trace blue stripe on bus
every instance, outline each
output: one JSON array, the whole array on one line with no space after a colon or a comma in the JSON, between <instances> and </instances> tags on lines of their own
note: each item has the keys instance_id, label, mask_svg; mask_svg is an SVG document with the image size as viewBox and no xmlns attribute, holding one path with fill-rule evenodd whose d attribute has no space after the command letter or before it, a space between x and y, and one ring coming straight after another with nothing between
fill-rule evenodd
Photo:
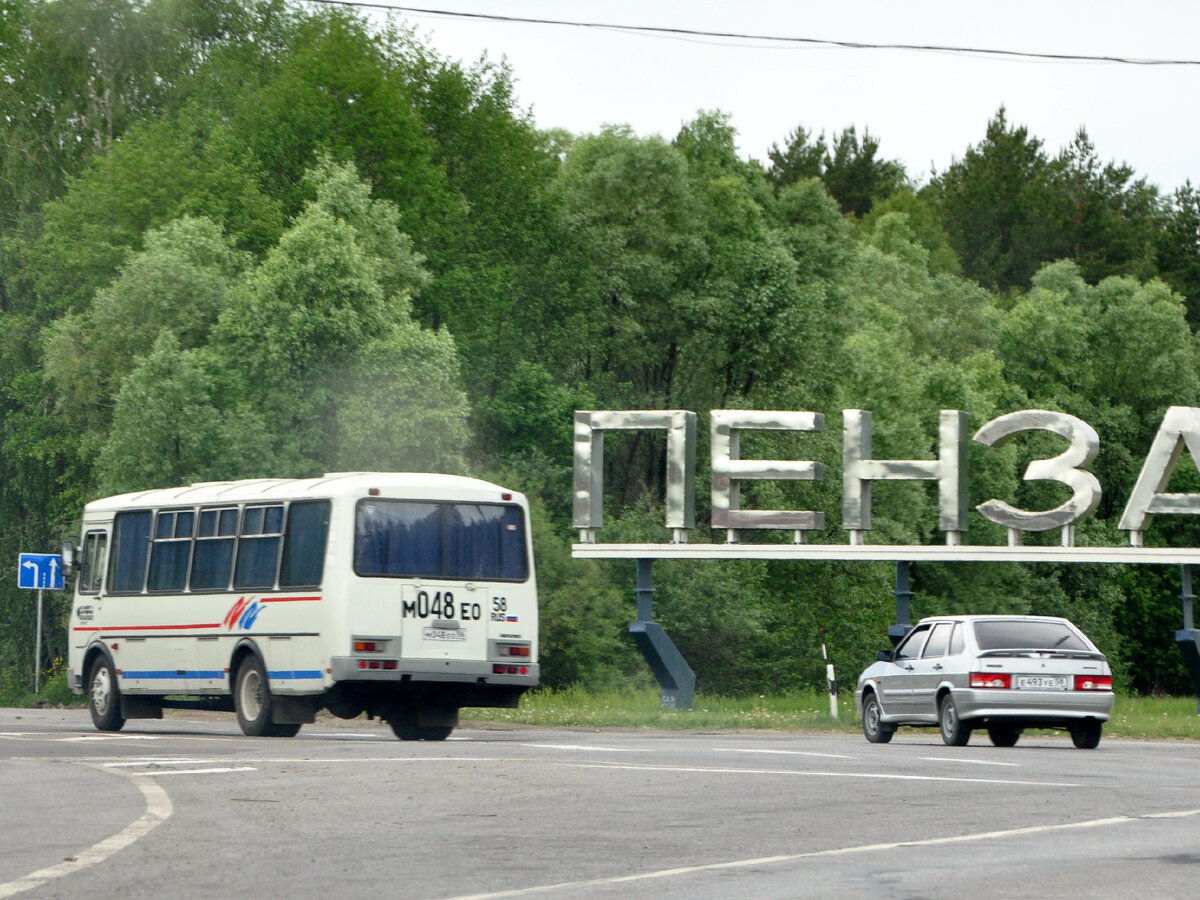
<instances>
[{"instance_id":1,"label":"blue stripe on bus","mask_svg":"<svg viewBox=\"0 0 1200 900\"><path fill-rule=\"evenodd\" d=\"M123 678L130 679L174 680L195 679L225 679L226 673L221 670L180 672L176 670L150 671L137 671L125 670L121 673ZM282 670L269 672L269 678L280 680L313 679L321 678L320 670Z\"/></svg>"}]
</instances>

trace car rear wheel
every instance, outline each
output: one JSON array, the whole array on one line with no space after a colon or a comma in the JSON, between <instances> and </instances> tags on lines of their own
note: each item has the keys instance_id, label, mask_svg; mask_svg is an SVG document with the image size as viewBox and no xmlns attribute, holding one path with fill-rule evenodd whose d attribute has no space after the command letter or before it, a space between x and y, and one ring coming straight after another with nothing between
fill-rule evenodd
<instances>
[{"instance_id":1,"label":"car rear wheel","mask_svg":"<svg viewBox=\"0 0 1200 900\"><path fill-rule=\"evenodd\" d=\"M965 746L970 739L971 729L959 718L953 698L950 694L946 694L939 707L939 722L942 738L945 744L951 746Z\"/></svg>"},{"instance_id":2,"label":"car rear wheel","mask_svg":"<svg viewBox=\"0 0 1200 900\"><path fill-rule=\"evenodd\" d=\"M989 727L988 734L990 739L994 746L1001 747L1010 747L1015 746L1021 733L1021 729L1007 726Z\"/></svg>"},{"instance_id":3,"label":"car rear wheel","mask_svg":"<svg viewBox=\"0 0 1200 900\"><path fill-rule=\"evenodd\" d=\"M864 735L870 743L889 743L894 733L894 728L883 724L881 720L881 707L875 694L871 693L864 699L862 721Z\"/></svg>"},{"instance_id":4,"label":"car rear wheel","mask_svg":"<svg viewBox=\"0 0 1200 900\"><path fill-rule=\"evenodd\" d=\"M1088 720L1071 726L1069 730L1075 747L1079 749L1096 749L1100 742L1102 730L1102 723L1095 720Z\"/></svg>"}]
</instances>

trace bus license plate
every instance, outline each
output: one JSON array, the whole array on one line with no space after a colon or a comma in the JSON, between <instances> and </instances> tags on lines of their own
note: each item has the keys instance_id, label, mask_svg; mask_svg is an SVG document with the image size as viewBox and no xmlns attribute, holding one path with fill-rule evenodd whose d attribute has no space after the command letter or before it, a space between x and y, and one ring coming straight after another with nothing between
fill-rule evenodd
<instances>
[{"instance_id":1,"label":"bus license plate","mask_svg":"<svg viewBox=\"0 0 1200 900\"><path fill-rule=\"evenodd\" d=\"M467 641L467 636L465 630L459 629L424 628L422 637L426 640L443 641Z\"/></svg>"},{"instance_id":2,"label":"bus license plate","mask_svg":"<svg viewBox=\"0 0 1200 900\"><path fill-rule=\"evenodd\" d=\"M1016 676L1016 689L1067 690L1068 686L1068 680L1066 676Z\"/></svg>"}]
</instances>

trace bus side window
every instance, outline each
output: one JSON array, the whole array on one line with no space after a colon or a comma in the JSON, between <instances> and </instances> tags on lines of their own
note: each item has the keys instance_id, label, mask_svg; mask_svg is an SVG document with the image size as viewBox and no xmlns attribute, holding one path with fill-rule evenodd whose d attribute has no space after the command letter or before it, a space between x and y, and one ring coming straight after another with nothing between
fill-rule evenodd
<instances>
[{"instance_id":1,"label":"bus side window","mask_svg":"<svg viewBox=\"0 0 1200 900\"><path fill-rule=\"evenodd\" d=\"M150 533L152 513L148 510L117 513L114 519L113 532L113 549L111 554L108 587L110 593L140 593L144 586L149 553Z\"/></svg>"},{"instance_id":2,"label":"bus side window","mask_svg":"<svg viewBox=\"0 0 1200 900\"><path fill-rule=\"evenodd\" d=\"M290 504L284 540L279 580L280 587L319 587L322 579L330 512L330 501L301 501Z\"/></svg>"},{"instance_id":3,"label":"bus side window","mask_svg":"<svg viewBox=\"0 0 1200 900\"><path fill-rule=\"evenodd\" d=\"M108 537L105 532L89 532L85 538L81 570L79 574L78 589L80 593L98 593L101 586L104 569Z\"/></svg>"},{"instance_id":4,"label":"bus side window","mask_svg":"<svg viewBox=\"0 0 1200 900\"><path fill-rule=\"evenodd\" d=\"M233 583L234 589L274 588L283 528L283 505L279 505L246 507L243 512L242 525L239 536Z\"/></svg>"},{"instance_id":5,"label":"bus side window","mask_svg":"<svg viewBox=\"0 0 1200 900\"><path fill-rule=\"evenodd\" d=\"M229 588L238 522L238 511L236 507L204 509L200 511L196 538L194 544L190 577L190 588L193 592L206 591L223 591Z\"/></svg>"},{"instance_id":6,"label":"bus side window","mask_svg":"<svg viewBox=\"0 0 1200 900\"><path fill-rule=\"evenodd\" d=\"M195 513L192 509L160 511L157 516L152 545L147 590L181 592L186 584L194 530Z\"/></svg>"}]
</instances>

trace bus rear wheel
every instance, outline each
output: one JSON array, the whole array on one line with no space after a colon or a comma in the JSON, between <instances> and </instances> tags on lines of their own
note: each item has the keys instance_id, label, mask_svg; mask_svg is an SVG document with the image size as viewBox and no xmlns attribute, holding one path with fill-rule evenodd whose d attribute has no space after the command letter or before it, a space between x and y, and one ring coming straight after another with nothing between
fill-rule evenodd
<instances>
[{"instance_id":1,"label":"bus rear wheel","mask_svg":"<svg viewBox=\"0 0 1200 900\"><path fill-rule=\"evenodd\" d=\"M89 709L95 728L104 731L120 731L126 721L121 714L120 693L112 662L105 655L96 659L90 670L88 698Z\"/></svg>"},{"instance_id":2,"label":"bus rear wheel","mask_svg":"<svg viewBox=\"0 0 1200 900\"><path fill-rule=\"evenodd\" d=\"M239 668L235 690L235 707L240 728L247 736L281 737L293 737L300 731L300 725L292 723L276 723L272 721L272 699L269 689L269 684L262 661L257 655L247 657Z\"/></svg>"},{"instance_id":3,"label":"bus rear wheel","mask_svg":"<svg viewBox=\"0 0 1200 900\"><path fill-rule=\"evenodd\" d=\"M396 737L404 741L422 740L427 741L445 741L453 731L454 725L419 724L417 710L402 710L393 713L389 719L389 723Z\"/></svg>"}]
</instances>

